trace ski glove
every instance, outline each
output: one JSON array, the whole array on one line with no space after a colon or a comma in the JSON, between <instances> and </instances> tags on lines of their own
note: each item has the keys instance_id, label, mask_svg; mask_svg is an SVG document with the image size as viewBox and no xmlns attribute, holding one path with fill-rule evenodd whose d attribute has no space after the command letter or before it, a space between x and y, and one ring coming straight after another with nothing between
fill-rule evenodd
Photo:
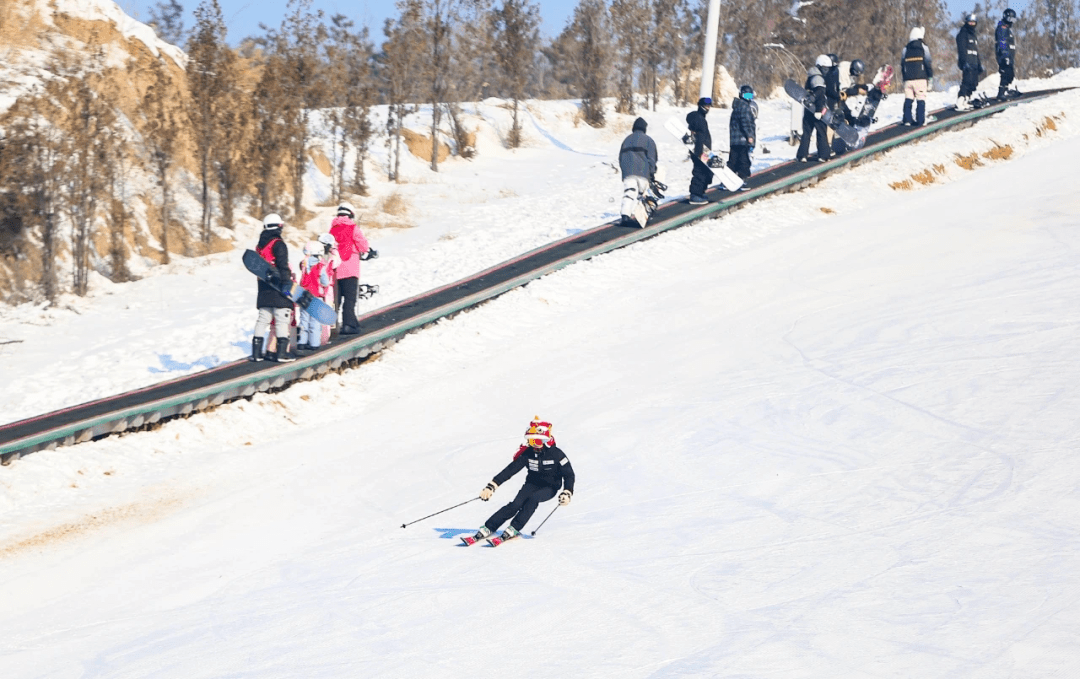
<instances>
[{"instance_id":1,"label":"ski glove","mask_svg":"<svg viewBox=\"0 0 1080 679\"><path fill-rule=\"evenodd\" d=\"M497 484L492 481L487 484L482 490L479 495L479 498L484 501L488 501L490 499L497 488Z\"/></svg>"},{"instance_id":2,"label":"ski glove","mask_svg":"<svg viewBox=\"0 0 1080 679\"><path fill-rule=\"evenodd\" d=\"M375 249L370 249L366 252L360 255L360 259L365 261L374 259L378 258L378 253Z\"/></svg>"},{"instance_id":3,"label":"ski glove","mask_svg":"<svg viewBox=\"0 0 1080 679\"><path fill-rule=\"evenodd\" d=\"M558 497L558 501L560 506L564 506L570 504L572 496L571 491L567 490L562 490Z\"/></svg>"}]
</instances>

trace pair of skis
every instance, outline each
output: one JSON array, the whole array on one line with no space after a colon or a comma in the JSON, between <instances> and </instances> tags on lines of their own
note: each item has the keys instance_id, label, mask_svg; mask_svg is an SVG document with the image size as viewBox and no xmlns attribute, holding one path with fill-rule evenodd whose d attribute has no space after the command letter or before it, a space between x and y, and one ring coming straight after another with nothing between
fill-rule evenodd
<instances>
[{"instance_id":1,"label":"pair of skis","mask_svg":"<svg viewBox=\"0 0 1080 679\"><path fill-rule=\"evenodd\" d=\"M493 535L483 540L491 547L496 547L511 540L521 538L521 532L516 533L508 537L507 531L503 531L500 535ZM467 535L460 538L465 546L471 546L481 541L474 535Z\"/></svg>"}]
</instances>

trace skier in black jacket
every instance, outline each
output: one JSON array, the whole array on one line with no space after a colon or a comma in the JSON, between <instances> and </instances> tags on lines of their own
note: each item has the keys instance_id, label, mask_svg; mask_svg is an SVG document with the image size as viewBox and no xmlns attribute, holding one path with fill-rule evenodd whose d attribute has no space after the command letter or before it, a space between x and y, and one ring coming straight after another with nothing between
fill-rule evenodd
<instances>
[{"instance_id":1,"label":"skier in black jacket","mask_svg":"<svg viewBox=\"0 0 1080 679\"><path fill-rule=\"evenodd\" d=\"M923 41L925 33L924 27L914 27L909 34L909 40L902 53L901 72L904 83L905 101L903 111L903 124L909 126L923 126L926 121L926 98L929 82L934 77L930 51ZM916 104L914 118L912 114L912 103Z\"/></svg>"},{"instance_id":2,"label":"skier in black jacket","mask_svg":"<svg viewBox=\"0 0 1080 679\"><path fill-rule=\"evenodd\" d=\"M732 109L729 125L729 143L730 149L728 167L745 181L751 176L751 166L750 153L756 142L756 124L757 104L753 101L755 94L751 85L743 85L740 89L740 95L732 103ZM743 184L742 190L749 189L747 185Z\"/></svg>"},{"instance_id":3,"label":"skier in black jacket","mask_svg":"<svg viewBox=\"0 0 1080 679\"><path fill-rule=\"evenodd\" d=\"M690 155L693 163L692 179L690 185L690 197L689 202L696 205L705 204L709 202L705 194L708 187L712 182L714 174L707 164L709 151L712 147L711 134L706 120L706 116L712 104L711 98L705 97L699 99L697 109L686 115L686 122L689 130L693 136L694 146Z\"/></svg>"},{"instance_id":4,"label":"skier in black jacket","mask_svg":"<svg viewBox=\"0 0 1080 679\"><path fill-rule=\"evenodd\" d=\"M828 106L828 101L826 95L826 74L833 66L832 58L822 53L817 59L814 66L808 69L805 87L806 91L814 96L814 105L813 112L804 109L802 123L803 128L799 148L796 155L796 161L807 162L811 136L816 133L817 138L818 162L827 162L831 156L830 144L828 138L828 129L822 117Z\"/></svg>"},{"instance_id":5,"label":"skier in black jacket","mask_svg":"<svg viewBox=\"0 0 1080 679\"><path fill-rule=\"evenodd\" d=\"M540 503L551 499L557 495L560 506L569 504L573 495L575 476L573 469L565 453L556 446L551 431L551 423L534 418L525 435L526 443L520 447L512 462L500 472L484 488L478 497L487 502L498 487L524 468L528 469L525 483L512 501L494 513L472 538L474 542L488 538L508 520L512 519L510 525L501 535L504 540L512 539L517 537Z\"/></svg>"},{"instance_id":6,"label":"skier in black jacket","mask_svg":"<svg viewBox=\"0 0 1080 679\"><path fill-rule=\"evenodd\" d=\"M1004 99L1008 95L1019 95L1017 90L1008 88L1013 83L1014 75L1016 44L1012 29L1012 25L1016 17L1015 11L1011 9L1005 9L1002 18L998 23L995 32L995 51L1000 77L999 89L997 99Z\"/></svg>"},{"instance_id":7,"label":"skier in black jacket","mask_svg":"<svg viewBox=\"0 0 1080 679\"><path fill-rule=\"evenodd\" d=\"M977 87L979 76L986 70L982 67L978 49L978 41L976 32L977 22L977 14L970 13L965 16L964 23L956 35L956 41L958 60L958 67L962 73L962 78L957 100L956 109L962 111L971 110L973 106L969 100Z\"/></svg>"},{"instance_id":8,"label":"skier in black jacket","mask_svg":"<svg viewBox=\"0 0 1080 679\"><path fill-rule=\"evenodd\" d=\"M257 300L258 316L252 341L252 354L249 360L253 361L266 360L276 362L288 362L295 359L289 354L289 337L293 302L280 291L278 287L259 279ZM285 283L292 281L287 245L282 238L283 221L278 214L268 214L263 221L263 228L256 250L263 258L273 266L279 281ZM272 320L274 322L277 344L276 351L263 353L264 337L268 332Z\"/></svg>"}]
</instances>

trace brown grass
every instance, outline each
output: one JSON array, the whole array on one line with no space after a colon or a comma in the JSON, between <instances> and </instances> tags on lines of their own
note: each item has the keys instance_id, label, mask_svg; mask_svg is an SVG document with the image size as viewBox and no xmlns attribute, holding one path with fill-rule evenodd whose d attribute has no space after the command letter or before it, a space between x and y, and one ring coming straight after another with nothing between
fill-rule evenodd
<instances>
[{"instance_id":1,"label":"brown grass","mask_svg":"<svg viewBox=\"0 0 1080 679\"><path fill-rule=\"evenodd\" d=\"M311 147L309 150L309 155L318 170L325 176L330 177L333 173L333 169L330 161L320 147Z\"/></svg>"},{"instance_id":2,"label":"brown grass","mask_svg":"<svg viewBox=\"0 0 1080 679\"><path fill-rule=\"evenodd\" d=\"M912 190L913 184L910 179L906 179L898 182L894 182L889 184L890 188L897 190L906 190L904 191Z\"/></svg>"},{"instance_id":3,"label":"brown grass","mask_svg":"<svg viewBox=\"0 0 1080 679\"><path fill-rule=\"evenodd\" d=\"M1058 127L1055 121L1060 121L1063 116L1064 118L1064 112L1057 116L1046 116L1036 129L1036 135L1041 137L1046 133L1053 131L1057 131Z\"/></svg>"},{"instance_id":4,"label":"brown grass","mask_svg":"<svg viewBox=\"0 0 1080 679\"><path fill-rule=\"evenodd\" d=\"M432 154L432 142L431 137L403 128L402 135L409 151L415 156L430 163ZM438 161L442 162L450 156L450 149L447 144L440 142L438 145Z\"/></svg>"},{"instance_id":5,"label":"brown grass","mask_svg":"<svg viewBox=\"0 0 1080 679\"><path fill-rule=\"evenodd\" d=\"M400 217L404 216L409 212L410 206L406 198L396 191L378 200L376 206L376 210L384 214Z\"/></svg>"},{"instance_id":6,"label":"brown grass","mask_svg":"<svg viewBox=\"0 0 1080 679\"><path fill-rule=\"evenodd\" d=\"M823 213L829 215L836 214L836 211L830 208L826 207L820 207L819 210Z\"/></svg>"},{"instance_id":7,"label":"brown grass","mask_svg":"<svg viewBox=\"0 0 1080 679\"><path fill-rule=\"evenodd\" d=\"M963 169L969 170L973 170L984 165L979 159L978 154L973 152L972 154L966 155L955 154L954 162Z\"/></svg>"},{"instance_id":8,"label":"brown grass","mask_svg":"<svg viewBox=\"0 0 1080 679\"><path fill-rule=\"evenodd\" d=\"M991 160L1008 160L1013 155L1014 149L1009 145L1000 145L995 142L995 148L983 153L981 157Z\"/></svg>"}]
</instances>

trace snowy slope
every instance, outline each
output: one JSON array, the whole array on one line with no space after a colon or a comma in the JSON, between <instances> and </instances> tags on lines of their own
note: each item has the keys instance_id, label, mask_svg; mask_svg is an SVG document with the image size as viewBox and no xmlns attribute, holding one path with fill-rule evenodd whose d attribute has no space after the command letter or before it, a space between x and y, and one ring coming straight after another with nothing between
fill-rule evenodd
<instances>
[{"instance_id":1,"label":"snowy slope","mask_svg":"<svg viewBox=\"0 0 1080 679\"><path fill-rule=\"evenodd\" d=\"M1080 202L1072 169L1080 149L1077 125L1066 115L1053 135L1019 131L1055 111L1049 102L1011 110L992 122L906 150L800 193L765 201L722 220L679 231L564 270L402 341L363 369L224 407L156 430L33 455L0 473L0 578L4 583L0 660L5 677L469 677L477 675L525 677L1070 677L1080 670L1080 467L1076 464L1080 277ZM508 460L533 414L549 417L578 474L578 493L533 539L495 549L459 548L434 529L473 529L518 488L517 478L494 496L403 530L399 524L472 497ZM1011 160L968 172L953 165L930 188L908 193L887 186L989 139L1030 135Z\"/></svg>"}]
</instances>

